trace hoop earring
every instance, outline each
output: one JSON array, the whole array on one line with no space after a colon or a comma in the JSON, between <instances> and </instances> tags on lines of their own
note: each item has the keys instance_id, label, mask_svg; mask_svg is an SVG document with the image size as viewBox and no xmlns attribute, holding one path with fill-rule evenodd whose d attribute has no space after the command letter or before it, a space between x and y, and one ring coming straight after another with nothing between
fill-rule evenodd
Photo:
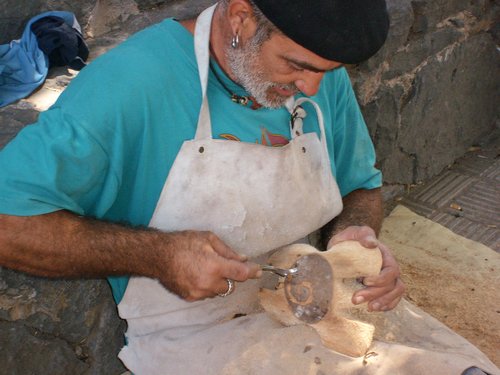
<instances>
[{"instance_id":1,"label":"hoop earring","mask_svg":"<svg viewBox=\"0 0 500 375\"><path fill-rule=\"evenodd\" d=\"M233 49L237 49L239 46L240 41L239 40L239 35L237 32L233 37L231 41L231 46Z\"/></svg>"}]
</instances>

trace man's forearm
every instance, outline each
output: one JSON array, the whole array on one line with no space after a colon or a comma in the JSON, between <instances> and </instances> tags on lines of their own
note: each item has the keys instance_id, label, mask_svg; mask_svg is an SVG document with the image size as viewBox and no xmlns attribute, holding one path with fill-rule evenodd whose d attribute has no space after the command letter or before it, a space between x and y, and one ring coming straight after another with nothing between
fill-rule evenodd
<instances>
[{"instance_id":1,"label":"man's forearm","mask_svg":"<svg viewBox=\"0 0 500 375\"><path fill-rule=\"evenodd\" d=\"M39 276L52 277L103 277L113 275L138 274L146 275L152 270L148 264L154 264L156 245L165 234L154 230L129 228L125 226L81 217L65 211L59 211L48 214L26 217L0 215L0 265Z\"/></svg>"},{"instance_id":2,"label":"man's forearm","mask_svg":"<svg viewBox=\"0 0 500 375\"><path fill-rule=\"evenodd\" d=\"M165 232L148 228L137 228L81 217L65 211L58 211L49 214L26 217L0 215L0 266L9 268L39 276L73 278L105 277L113 275L139 275L159 280L168 290L189 301L193 301L215 296L226 291L228 278L241 282L260 276L260 267L236 253L211 232L203 231L191 231Z\"/></svg>"},{"instance_id":3,"label":"man's forearm","mask_svg":"<svg viewBox=\"0 0 500 375\"><path fill-rule=\"evenodd\" d=\"M350 226L370 226L378 236L380 230L383 218L383 202L380 188L369 190L355 190L343 198L343 203L344 207L342 213L322 228L321 233L321 243L324 249L332 236Z\"/></svg>"}]
</instances>

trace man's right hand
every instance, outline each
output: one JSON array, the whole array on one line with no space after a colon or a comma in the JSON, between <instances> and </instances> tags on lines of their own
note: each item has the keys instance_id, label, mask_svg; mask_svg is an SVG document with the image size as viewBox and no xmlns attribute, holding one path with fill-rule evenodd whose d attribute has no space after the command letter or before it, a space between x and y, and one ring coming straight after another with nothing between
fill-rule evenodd
<instances>
[{"instance_id":1,"label":"man's right hand","mask_svg":"<svg viewBox=\"0 0 500 375\"><path fill-rule=\"evenodd\" d=\"M247 261L246 257L235 252L214 234L210 232L188 231L165 233L165 252L162 259L158 259L158 279L167 289L188 301L194 301L216 296L229 290L227 279L243 282L251 278L257 278L261 276L262 272L259 265Z\"/></svg>"}]
</instances>

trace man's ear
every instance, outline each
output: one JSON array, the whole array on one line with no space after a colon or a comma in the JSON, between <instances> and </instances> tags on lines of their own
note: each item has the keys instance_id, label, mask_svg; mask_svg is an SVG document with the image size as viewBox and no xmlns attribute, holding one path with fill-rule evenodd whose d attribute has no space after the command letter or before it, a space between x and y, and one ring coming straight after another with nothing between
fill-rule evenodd
<instances>
[{"instance_id":1,"label":"man's ear","mask_svg":"<svg viewBox=\"0 0 500 375\"><path fill-rule=\"evenodd\" d=\"M252 36L253 36L256 30L256 24L253 9L251 4L246 0L230 0L227 9L227 15L232 31L233 36L234 35L238 34L241 40L246 40Z\"/></svg>"}]
</instances>

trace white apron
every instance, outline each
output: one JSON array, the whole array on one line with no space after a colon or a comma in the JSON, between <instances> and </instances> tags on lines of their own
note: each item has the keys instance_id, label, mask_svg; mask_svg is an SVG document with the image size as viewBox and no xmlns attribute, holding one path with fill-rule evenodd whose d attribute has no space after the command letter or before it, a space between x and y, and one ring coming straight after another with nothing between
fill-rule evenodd
<instances>
[{"instance_id":1,"label":"white apron","mask_svg":"<svg viewBox=\"0 0 500 375\"><path fill-rule=\"evenodd\" d=\"M210 27L214 6L206 10L198 19L195 31L195 49L203 97L195 139L184 142L169 174L149 225L166 231L183 230L211 230L236 251L253 258L279 247L299 240L325 224L342 211L342 201L337 184L332 174L327 148L322 114L318 106L308 98L302 98L287 107L291 110L305 101L311 102L316 110L322 139L315 133L300 134L301 118L296 121L292 138L287 145L278 148L249 143L212 139L211 124L206 93L208 80ZM257 296L259 282L254 280L238 284L234 293L228 297L211 299L192 303L186 302L165 289L155 280L142 277L132 277L121 302L118 307L120 316L128 321L127 345L119 356L137 375L154 373L139 366L133 358L140 357L142 350L150 351L156 344L155 334L162 332L165 340L175 340L229 319L238 314L249 314L258 307ZM136 338L150 335L151 342L134 351ZM173 373L163 367L159 373ZM169 363L175 360L175 356L165 361Z\"/></svg>"},{"instance_id":2,"label":"white apron","mask_svg":"<svg viewBox=\"0 0 500 375\"><path fill-rule=\"evenodd\" d=\"M376 329L383 333L379 338L393 343L375 341L371 349L375 354L363 359L344 356L323 347L316 332L308 326L283 327L268 317L258 306L257 290L273 276L265 274L262 279L238 283L235 292L227 297L188 303L169 292L155 280L133 276L118 307L120 316L128 321L127 343L118 356L135 375L236 375L375 374L394 375L460 374L464 368L476 364L498 375L494 366L472 345L437 321L404 301L394 312L371 315L380 321ZM297 125L289 144L280 148L231 141L213 140L206 92L208 77L208 43L213 6L199 16L195 31L195 46L203 98L195 139L184 143L169 174L149 226L167 231L191 229L212 231L238 252L264 260L270 250L298 240L325 224L341 211L342 205L337 185L331 173L321 112L314 102L321 131L321 140L313 133L296 136ZM399 332L395 340L392 332Z\"/></svg>"}]
</instances>

